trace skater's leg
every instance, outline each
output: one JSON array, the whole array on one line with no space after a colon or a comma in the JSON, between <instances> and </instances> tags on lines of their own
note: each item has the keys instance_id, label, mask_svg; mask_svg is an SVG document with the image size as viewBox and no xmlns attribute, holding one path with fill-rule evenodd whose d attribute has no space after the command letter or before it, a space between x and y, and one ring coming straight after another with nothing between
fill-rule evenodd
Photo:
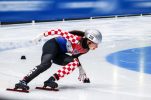
<instances>
[{"instance_id":1,"label":"skater's leg","mask_svg":"<svg viewBox=\"0 0 151 100\"><path fill-rule=\"evenodd\" d=\"M36 66L35 68L30 71L30 73L29 73L25 76L23 80L27 83L28 83L37 76L41 73L45 71L49 68L50 68L51 64L52 66L51 60L53 57L53 55L51 54L46 54L42 56L42 60L40 65Z\"/></svg>"},{"instance_id":2,"label":"skater's leg","mask_svg":"<svg viewBox=\"0 0 151 100\"><path fill-rule=\"evenodd\" d=\"M43 49L43 53L41 59L41 64L37 66L32 70L31 69L30 73L25 76L20 82L15 85L15 87L22 88L22 87L26 87L28 83L41 73L48 69L52 64L52 62L51 62L53 58L57 55L59 51L59 47L56 41L54 40L56 39L52 39L48 41L44 44Z\"/></svg>"},{"instance_id":3,"label":"skater's leg","mask_svg":"<svg viewBox=\"0 0 151 100\"><path fill-rule=\"evenodd\" d=\"M26 90L30 89L29 88L29 86L27 86L28 83L37 76L41 73L48 69L51 65L51 61L52 55L50 54L45 54L47 55L43 55L43 58L41 64L37 66L32 70L31 71L31 72L24 77L23 80L22 79L19 83L15 84L15 88L20 88Z\"/></svg>"},{"instance_id":4,"label":"skater's leg","mask_svg":"<svg viewBox=\"0 0 151 100\"><path fill-rule=\"evenodd\" d=\"M74 59L76 59L72 56L70 56L66 54L59 54L61 55L57 55L53 60L53 64L54 63L58 65L64 66L71 62L73 62Z\"/></svg>"},{"instance_id":5,"label":"skater's leg","mask_svg":"<svg viewBox=\"0 0 151 100\"><path fill-rule=\"evenodd\" d=\"M49 68L50 68L50 67L52 64L52 59L56 58L55 57L59 52L59 46L56 41L55 39L52 39L48 41L44 44L43 49L43 51L41 59L41 64L37 66L32 70L31 71L28 75L27 73L27 77L26 75L23 80L27 83L28 83L37 76L41 73L45 71Z\"/></svg>"},{"instance_id":6,"label":"skater's leg","mask_svg":"<svg viewBox=\"0 0 151 100\"><path fill-rule=\"evenodd\" d=\"M62 67L62 69L60 69L56 72L58 73L56 73L52 76L46 81L44 82L44 86L48 86L52 88L54 88L58 87L58 85L55 81L55 80L59 80L59 79L64 77L64 76L69 74L74 71L75 68L79 66L79 64L78 59L74 58L76 59L73 59L73 61L68 63L68 64Z\"/></svg>"},{"instance_id":7,"label":"skater's leg","mask_svg":"<svg viewBox=\"0 0 151 100\"><path fill-rule=\"evenodd\" d=\"M66 75L68 75L75 70L75 67L76 69L79 65L79 62L77 58L76 57L73 61L62 67L62 69L59 69L54 75L55 79L59 80L60 79L64 77Z\"/></svg>"}]
</instances>

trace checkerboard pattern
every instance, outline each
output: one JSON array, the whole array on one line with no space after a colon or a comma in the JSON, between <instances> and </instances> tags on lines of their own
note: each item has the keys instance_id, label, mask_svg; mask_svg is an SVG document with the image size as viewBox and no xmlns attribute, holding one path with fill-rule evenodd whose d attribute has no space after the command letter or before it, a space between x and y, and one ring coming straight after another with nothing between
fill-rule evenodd
<instances>
[{"instance_id":1,"label":"checkerboard pattern","mask_svg":"<svg viewBox=\"0 0 151 100\"><path fill-rule=\"evenodd\" d=\"M59 29L55 30L51 30L44 33L44 35L45 37L49 35L60 35L69 41L73 44L76 43L74 44L78 43L81 38L80 36L74 35L67 32L60 30L62 29Z\"/></svg>"},{"instance_id":2,"label":"checkerboard pattern","mask_svg":"<svg viewBox=\"0 0 151 100\"><path fill-rule=\"evenodd\" d=\"M74 61L67 64L66 66L62 67L62 69L58 70L57 73L56 73L59 79L58 80L61 78L65 77L64 76L69 74L75 70L75 67L76 69L79 65L79 63L78 59L74 59Z\"/></svg>"}]
</instances>

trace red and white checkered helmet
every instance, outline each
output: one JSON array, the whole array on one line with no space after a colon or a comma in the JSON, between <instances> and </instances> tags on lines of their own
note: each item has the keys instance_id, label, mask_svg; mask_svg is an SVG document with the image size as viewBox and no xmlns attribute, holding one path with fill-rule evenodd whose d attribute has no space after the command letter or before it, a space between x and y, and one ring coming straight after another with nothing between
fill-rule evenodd
<instances>
[{"instance_id":1,"label":"red and white checkered helmet","mask_svg":"<svg viewBox=\"0 0 151 100\"><path fill-rule=\"evenodd\" d=\"M91 41L98 44L101 43L102 39L102 35L100 31L96 29L86 29L85 32L85 37L89 39Z\"/></svg>"}]
</instances>

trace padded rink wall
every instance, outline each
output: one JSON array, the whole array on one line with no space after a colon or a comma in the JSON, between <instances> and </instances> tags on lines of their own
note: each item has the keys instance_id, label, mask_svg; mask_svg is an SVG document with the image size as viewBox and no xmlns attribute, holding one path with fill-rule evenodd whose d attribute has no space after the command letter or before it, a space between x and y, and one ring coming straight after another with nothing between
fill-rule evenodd
<instances>
[{"instance_id":1,"label":"padded rink wall","mask_svg":"<svg viewBox=\"0 0 151 100\"><path fill-rule=\"evenodd\" d=\"M151 12L151 0L0 0L0 21L1 23L6 22L26 22L34 20L37 21L50 21L54 20L71 19L87 18L101 16L111 16L118 15L137 14L147 14Z\"/></svg>"}]
</instances>

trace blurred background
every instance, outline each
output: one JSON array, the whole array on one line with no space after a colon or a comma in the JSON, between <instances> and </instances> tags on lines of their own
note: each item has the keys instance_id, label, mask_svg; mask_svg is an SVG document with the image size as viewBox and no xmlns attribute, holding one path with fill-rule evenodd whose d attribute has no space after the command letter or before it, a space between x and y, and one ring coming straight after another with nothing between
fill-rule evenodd
<instances>
[{"instance_id":1,"label":"blurred background","mask_svg":"<svg viewBox=\"0 0 151 100\"><path fill-rule=\"evenodd\" d=\"M27 22L32 20L39 21L49 21L67 19L80 19L92 17L108 16L121 15L141 14L149 14L151 11L151 0L0 0L0 21L1 23L14 22Z\"/></svg>"}]
</instances>

